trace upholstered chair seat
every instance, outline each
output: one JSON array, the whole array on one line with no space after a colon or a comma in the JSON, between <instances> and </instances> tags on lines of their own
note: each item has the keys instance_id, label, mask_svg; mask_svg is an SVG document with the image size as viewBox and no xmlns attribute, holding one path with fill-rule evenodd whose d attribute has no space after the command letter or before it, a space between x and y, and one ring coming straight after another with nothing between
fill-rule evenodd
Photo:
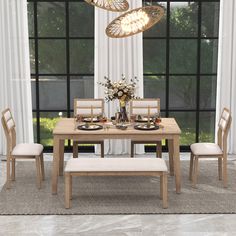
<instances>
[{"instance_id":1,"label":"upholstered chair seat","mask_svg":"<svg viewBox=\"0 0 236 236\"><path fill-rule=\"evenodd\" d=\"M30 143L21 143L19 144L18 144L14 147L12 151L12 155L23 156L38 156L42 153L43 149L43 145L34 143L28 144Z\"/></svg>"},{"instance_id":2,"label":"upholstered chair seat","mask_svg":"<svg viewBox=\"0 0 236 236\"><path fill-rule=\"evenodd\" d=\"M195 143L190 146L190 147L193 154L199 156L199 155L201 156L218 155L222 155L223 153L219 146L217 144L213 143Z\"/></svg>"}]
</instances>

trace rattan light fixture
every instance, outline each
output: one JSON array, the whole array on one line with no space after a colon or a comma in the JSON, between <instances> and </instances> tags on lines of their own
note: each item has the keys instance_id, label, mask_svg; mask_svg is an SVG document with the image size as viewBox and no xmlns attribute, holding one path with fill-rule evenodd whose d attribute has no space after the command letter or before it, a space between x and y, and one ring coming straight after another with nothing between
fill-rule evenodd
<instances>
[{"instance_id":1,"label":"rattan light fixture","mask_svg":"<svg viewBox=\"0 0 236 236\"><path fill-rule=\"evenodd\" d=\"M148 29L158 22L162 17L164 14L164 8L158 5L154 5L156 6L148 6L135 9L134 9L123 14L115 19L108 25L106 29L106 33L109 37L116 38L121 38L131 36L138 33L142 32Z\"/></svg>"},{"instance_id":2,"label":"rattan light fixture","mask_svg":"<svg viewBox=\"0 0 236 236\"><path fill-rule=\"evenodd\" d=\"M86 0L84 1L92 5L109 11L120 12L127 11L129 8L129 3L125 0Z\"/></svg>"}]
</instances>

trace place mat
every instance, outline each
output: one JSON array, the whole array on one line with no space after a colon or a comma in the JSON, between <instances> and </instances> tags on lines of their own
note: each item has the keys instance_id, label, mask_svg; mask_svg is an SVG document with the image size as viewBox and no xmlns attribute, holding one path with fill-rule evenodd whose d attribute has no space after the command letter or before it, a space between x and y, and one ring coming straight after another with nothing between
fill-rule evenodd
<instances>
[{"instance_id":1,"label":"place mat","mask_svg":"<svg viewBox=\"0 0 236 236\"><path fill-rule=\"evenodd\" d=\"M36 189L36 178L35 163L28 161L21 161L17 163L16 170L16 181L12 183L11 190L6 190L4 186L0 193L0 215L46 215L89 214L177 214L186 213L190 214L209 213L236 213L236 172L235 161L228 161L229 182L229 186L226 190L222 185L222 181L218 181L217 172L217 161L200 161L199 166L200 170L197 189L192 188L188 179L189 161L181 161L182 177L182 194L176 194L175 189L174 178L169 176L168 181L169 209L162 209L162 203L159 197L159 186L160 182L158 177L73 177L73 192L72 209L64 209L64 178L59 176L59 187L57 195L51 195L51 174L52 162L45 162L46 179L43 183L42 190Z\"/></svg>"}]
</instances>

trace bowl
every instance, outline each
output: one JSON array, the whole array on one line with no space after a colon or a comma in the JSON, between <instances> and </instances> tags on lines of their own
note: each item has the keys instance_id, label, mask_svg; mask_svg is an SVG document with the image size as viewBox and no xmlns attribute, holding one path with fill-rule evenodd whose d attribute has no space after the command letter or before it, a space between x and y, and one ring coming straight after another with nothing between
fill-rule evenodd
<instances>
[{"instance_id":1,"label":"bowl","mask_svg":"<svg viewBox=\"0 0 236 236\"><path fill-rule=\"evenodd\" d=\"M120 123L116 125L116 127L117 129L126 130L128 127L129 126L123 123Z\"/></svg>"}]
</instances>

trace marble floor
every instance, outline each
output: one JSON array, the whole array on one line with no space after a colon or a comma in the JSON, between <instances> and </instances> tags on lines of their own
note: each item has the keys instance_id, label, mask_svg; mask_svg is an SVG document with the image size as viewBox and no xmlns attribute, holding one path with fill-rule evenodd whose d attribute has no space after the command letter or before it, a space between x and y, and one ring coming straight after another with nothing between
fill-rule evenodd
<instances>
[{"instance_id":1,"label":"marble floor","mask_svg":"<svg viewBox=\"0 0 236 236\"><path fill-rule=\"evenodd\" d=\"M134 236L171 235L175 236L182 235L236 235L236 215L220 214L191 214L179 214L177 215L93 215L67 216L49 215L43 216L39 215L35 216L27 216L23 215L17 216L0 216L0 236L17 235L17 236L26 235L32 236L37 235L58 236L62 235L101 236L105 235L114 236L127 235ZM5 181L5 167L6 163L4 160L0 162L1 171L0 176L0 188L2 187ZM181 153L181 159L185 159L189 158L189 154ZM51 160L52 158L51 153L46 155L46 160ZM67 154L65 159L70 158L71 154ZM235 159L234 155L229 157Z\"/></svg>"}]
</instances>

